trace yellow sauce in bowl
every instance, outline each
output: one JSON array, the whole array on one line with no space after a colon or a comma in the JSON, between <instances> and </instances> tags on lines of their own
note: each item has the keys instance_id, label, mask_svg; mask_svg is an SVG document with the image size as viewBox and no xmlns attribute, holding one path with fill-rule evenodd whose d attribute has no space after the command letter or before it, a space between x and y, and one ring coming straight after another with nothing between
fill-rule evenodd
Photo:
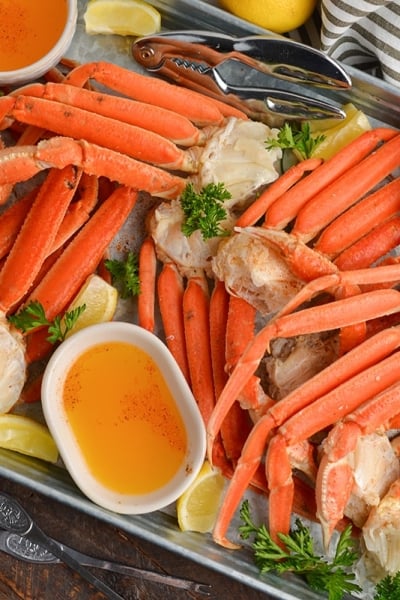
<instances>
[{"instance_id":1,"label":"yellow sauce in bowl","mask_svg":"<svg viewBox=\"0 0 400 600\"><path fill-rule=\"evenodd\" d=\"M143 494L151 492L165 485L176 473L185 458L187 447L187 438L184 424L173 397L160 370L150 355L139 348L123 342L107 342L91 347L79 356L67 373L64 385L63 397L66 414L90 470L102 484L118 492L126 494Z\"/></svg>"},{"instance_id":2,"label":"yellow sauce in bowl","mask_svg":"<svg viewBox=\"0 0 400 600\"><path fill-rule=\"evenodd\" d=\"M68 10L67 0L0 0L0 71L11 71L25 67L36 62L46 55L54 46L60 37L66 25Z\"/></svg>"},{"instance_id":3,"label":"yellow sauce in bowl","mask_svg":"<svg viewBox=\"0 0 400 600\"><path fill-rule=\"evenodd\" d=\"M203 464L206 450L206 432L202 417L190 387L167 347L157 336L134 324L114 321L88 326L70 336L54 352L45 369L42 385L42 405L44 417L57 446L63 463L80 490L95 503L106 509L125 514L143 514L166 507L184 493L194 480Z\"/></svg>"}]
</instances>

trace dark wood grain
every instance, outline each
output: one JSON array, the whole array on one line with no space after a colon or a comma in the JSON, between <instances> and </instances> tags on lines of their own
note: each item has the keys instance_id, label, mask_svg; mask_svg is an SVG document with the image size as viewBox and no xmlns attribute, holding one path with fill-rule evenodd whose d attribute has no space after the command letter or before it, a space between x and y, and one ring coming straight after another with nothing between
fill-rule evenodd
<instances>
[{"instance_id":1,"label":"dark wood grain","mask_svg":"<svg viewBox=\"0 0 400 600\"><path fill-rule=\"evenodd\" d=\"M192 561L161 548L140 538L134 537L112 526L41 495L16 483L0 478L0 489L14 496L29 512L41 528L57 539L77 549L92 555L167 573L212 585L212 600L225 600L229 597L236 600L269 600L269 596L212 570L196 564ZM105 600L103 594L99 593L78 575L62 564L43 566L32 565L13 558L4 553L0 553L0 600ZM143 580L96 570L96 574L126 600L185 600L206 598L204 596Z\"/></svg>"}]
</instances>

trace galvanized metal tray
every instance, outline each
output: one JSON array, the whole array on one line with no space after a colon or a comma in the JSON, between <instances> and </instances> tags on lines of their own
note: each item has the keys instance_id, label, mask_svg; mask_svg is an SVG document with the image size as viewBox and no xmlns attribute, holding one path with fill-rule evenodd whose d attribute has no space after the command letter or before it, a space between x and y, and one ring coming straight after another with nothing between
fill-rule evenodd
<instances>
[{"instance_id":1,"label":"galvanized metal tray","mask_svg":"<svg viewBox=\"0 0 400 600\"><path fill-rule=\"evenodd\" d=\"M95 505L80 493L65 470L61 467L50 465L35 459L0 449L0 475L31 488L38 492L124 530L128 533L139 536L164 548L192 559L192 560L281 600L321 600L324 596L313 591L300 579L288 576L260 575L253 562L250 548L245 545L242 550L228 551L216 545L209 535L181 532L178 528L173 509L156 512L142 516L126 516L109 512ZM216 0L208 2L197 0L150 0L152 4L161 12L163 29L199 29L219 31L239 36L255 33L268 33L262 29L235 17L218 8ZM374 123L382 123L400 128L400 91L384 82L351 68L347 68L354 85L350 92L331 93L332 99L342 103L351 101L368 114ZM79 0L79 14L77 31L67 56L81 62L107 60L141 72L141 68L132 61L130 50L132 39L115 36L88 36L85 32L83 17L87 2ZM234 522L232 527L237 530L238 523Z\"/></svg>"}]
</instances>

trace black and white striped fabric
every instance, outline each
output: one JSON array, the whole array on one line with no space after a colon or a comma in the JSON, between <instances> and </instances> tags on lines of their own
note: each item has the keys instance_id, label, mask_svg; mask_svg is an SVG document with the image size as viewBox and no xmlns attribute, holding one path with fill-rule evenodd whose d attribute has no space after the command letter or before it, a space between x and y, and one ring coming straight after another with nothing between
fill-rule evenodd
<instances>
[{"instance_id":1,"label":"black and white striped fabric","mask_svg":"<svg viewBox=\"0 0 400 600\"><path fill-rule=\"evenodd\" d=\"M375 62L378 68L378 73L383 79L400 88L400 0L321 0L320 12L321 22L321 49L333 58L357 68L373 72Z\"/></svg>"}]
</instances>

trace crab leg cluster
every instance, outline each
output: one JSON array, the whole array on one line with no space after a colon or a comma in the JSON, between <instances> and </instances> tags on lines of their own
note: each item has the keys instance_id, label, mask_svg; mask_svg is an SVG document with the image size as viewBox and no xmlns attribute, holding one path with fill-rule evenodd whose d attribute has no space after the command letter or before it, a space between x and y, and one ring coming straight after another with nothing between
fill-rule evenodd
<instances>
[{"instance_id":1,"label":"crab leg cluster","mask_svg":"<svg viewBox=\"0 0 400 600\"><path fill-rule=\"evenodd\" d=\"M278 540L278 533L288 533L294 492L290 462L291 447L345 418L353 420L352 410L365 402L380 402L386 389L398 381L395 355L389 364L388 380L381 379L381 364L372 374L372 383L379 381L377 389L366 380L369 364L363 362L367 357L367 344L378 342L385 349L387 341L398 336L397 330L384 330L377 339L367 340L359 345L367 334L364 322L399 311L398 292L391 290L368 293L368 288L383 288L397 284L399 273L395 259L381 261L382 265L392 262L396 265L390 272L383 266L370 269L359 270L373 265L399 244L396 234L388 235L395 228L399 206L398 178L382 186L382 180L394 171L399 162L398 137L392 130L373 130L360 138L330 161L312 169L309 174L293 185L290 171L264 192L253 206L239 218L238 225L247 226L266 215L263 228L245 227L244 231L263 238L283 255L295 274L305 283L299 293L283 306L271 323L260 333L242 356L219 399L208 428L210 457L213 438L221 423L221 410L225 413L254 372L273 338L284 338L312 331L341 328L342 333L351 329L350 343L342 343L343 357L275 404L255 425L245 445L214 530L214 539L223 545L235 547L226 537L231 518L256 469L266 456L266 475L270 491L269 506L269 526L273 537ZM332 452L318 464L316 491L318 508L316 516L321 520L327 544L335 527L343 515L353 484L349 462L343 470L336 470L337 453ZM324 306L293 313L299 307L326 289L337 300ZM361 371L360 375L350 371L341 379L341 360L347 366ZM340 430L340 441L345 440L350 427L338 425L332 431ZM381 422L371 421L371 431L386 424L383 414ZM294 219L294 224L289 234L280 230ZM342 175L335 170L344 159L345 167ZM343 301L338 299L347 295L360 294L364 289L365 293ZM376 348L373 362L381 360ZM304 243L317 238L312 248ZM340 475L344 470L347 477L347 485ZM370 430L365 427L357 432L361 435ZM377 150L378 138L383 143ZM393 417L397 411L392 404ZM333 169L331 181L329 166ZM341 269L359 269L345 272ZM349 397L355 403L348 405ZM397 347L390 347L389 354ZM326 449L333 446L327 442Z\"/></svg>"},{"instance_id":2,"label":"crab leg cluster","mask_svg":"<svg viewBox=\"0 0 400 600\"><path fill-rule=\"evenodd\" d=\"M6 317L35 300L41 303L49 320L61 316L88 276L97 269L111 242L145 193L154 197L157 215L149 215L139 257L141 293L138 300L138 322L148 330L157 332L156 310L160 311L164 338L193 391L207 428L207 456L230 480L212 537L220 544L233 548L227 529L248 486L269 495L269 528L274 539L288 532L292 511L320 520L327 545L334 529L348 516L350 498L358 494L355 454L361 455L367 440L377 441L398 419L399 370L398 365L399 327L384 327L388 316L398 325L400 269L397 258L388 254L400 243L399 210L400 183L394 174L400 163L400 134L392 128L377 128L365 133L328 161L308 158L279 176L274 164L279 155L251 150L234 163L232 147L243 147L251 129L239 134L237 124L257 125L234 108L191 91L101 61L73 67L65 77L50 73L46 84L31 84L0 98L0 202L6 205L0 217L0 308L3 322L0 332L8 359L4 373L19 373L0 379L0 389L11 389L0 410L10 410L20 396L26 378L26 363L50 350L41 329L25 337L9 328ZM181 223L169 214L177 207L188 182L201 186L207 160L216 161L216 148L234 139L216 174L234 172L233 188L251 173L249 198L230 206L225 225L230 235L211 241L201 266L181 264L173 248L166 248ZM276 398L266 385L260 366L276 341L321 333L339 334L339 348L310 375ZM393 449L387 452L391 474L372 499L360 499L368 509L359 524L368 540L376 526L369 512L378 514L382 495L397 499L398 460ZM267 170L252 168L260 155L273 166L256 191L254 173ZM183 255L203 254L203 246L193 233L193 246L183 240ZM24 181L30 189L20 197L16 184ZM12 191L20 199L6 204ZM166 212L171 220L167 228L162 218ZM250 153L249 167L239 168Z\"/></svg>"},{"instance_id":3,"label":"crab leg cluster","mask_svg":"<svg viewBox=\"0 0 400 600\"><path fill-rule=\"evenodd\" d=\"M231 235L220 242L212 260L213 274L205 288L203 276L189 278L187 289L177 266L171 260L164 265L159 282L160 307L169 346L181 365L204 412L208 438L208 459L231 478L212 534L216 542L231 548L238 546L227 537L230 524L241 499L249 486L264 490L269 497L269 528L274 539L279 541L278 533L288 533L293 510L301 512L307 492L313 493L316 504L312 517L321 521L326 545L335 529L351 511L346 507L355 488L354 455L356 444L390 425L397 414L398 359L399 329L383 327L390 314L398 323L399 293L394 289L400 274L397 258L387 256L398 244L399 181L394 174L400 162L400 136L395 129L379 128L365 133L330 160L308 159L293 167L266 188L238 217ZM259 365L275 341L329 331L340 333L339 352L314 375L277 400L270 397L260 379ZM255 283L251 289L252 267L266 273L273 263L286 265L281 270L288 269L291 293L273 308ZM255 244L255 256L260 257L260 248L267 247L269 252L260 267L243 249ZM163 278L173 287L173 306L165 307L166 289ZM394 479L399 476L398 461L391 452L389 459L397 468L387 467ZM292 471L293 467L304 472L307 482L302 488ZM255 320L260 314L269 321L256 333ZM387 481L373 501L377 505L392 481ZM191 380L193 370L201 375L202 386ZM383 330L374 335L372 326L380 323ZM193 339L199 354L191 358ZM198 318L195 336L190 320ZM377 416L380 403L385 403L380 420ZM321 439L331 429L325 443L317 449ZM270 284L267 275L264 288L267 297ZM192 296L194 281L198 287Z\"/></svg>"},{"instance_id":4,"label":"crab leg cluster","mask_svg":"<svg viewBox=\"0 0 400 600\"><path fill-rule=\"evenodd\" d=\"M16 379L11 385L6 378L1 385L13 391L0 405L2 411L10 410L19 397L26 378L26 355L30 361L41 357L50 350L42 329L25 336L9 328L6 318L33 301L41 302L49 321L63 313L88 276L96 270L111 242L133 210L141 192L160 198L170 199L178 196L186 186L188 175L198 172L202 147L214 131L224 127L226 117L234 112L239 119L247 118L220 103L174 85L142 76L107 62L74 66L66 76L50 73L48 83L28 85L0 98L0 200L4 206L0 219L1 264L0 273L0 307L5 336L15 351L7 351L4 373ZM151 329L151 310L142 306L140 319ZM152 250L151 239L143 247L143 262L149 262ZM151 285L152 269L141 282L146 293L146 280ZM101 83L102 92L94 90Z\"/></svg>"}]
</instances>

